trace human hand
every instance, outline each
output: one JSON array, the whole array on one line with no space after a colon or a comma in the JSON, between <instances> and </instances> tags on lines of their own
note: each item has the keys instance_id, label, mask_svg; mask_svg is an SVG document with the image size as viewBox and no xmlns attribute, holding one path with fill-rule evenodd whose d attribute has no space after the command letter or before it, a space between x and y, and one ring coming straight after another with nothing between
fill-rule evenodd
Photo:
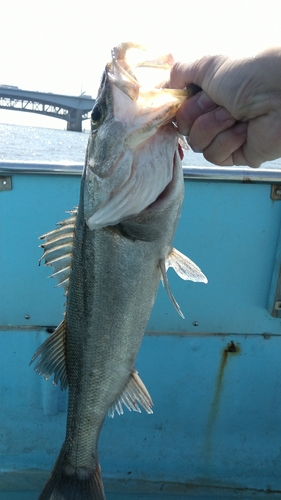
<instances>
[{"instance_id":1,"label":"human hand","mask_svg":"<svg viewBox=\"0 0 281 500\"><path fill-rule=\"evenodd\" d=\"M176 115L176 119L180 132L184 135L188 135L191 148L196 152L201 151L207 160L220 166L247 165L257 168L261 163L281 157L281 48L274 48L266 51L253 58L233 60L225 56L208 56L191 63L177 63L173 66L168 84L169 88L183 88L192 83L201 87L202 91L187 100L181 107Z\"/></svg>"}]
</instances>

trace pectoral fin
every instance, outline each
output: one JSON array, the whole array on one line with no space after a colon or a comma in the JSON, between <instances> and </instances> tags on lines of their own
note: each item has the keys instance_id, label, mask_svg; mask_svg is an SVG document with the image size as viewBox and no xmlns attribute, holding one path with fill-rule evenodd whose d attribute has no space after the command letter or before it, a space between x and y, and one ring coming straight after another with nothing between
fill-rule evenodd
<instances>
[{"instance_id":1,"label":"pectoral fin","mask_svg":"<svg viewBox=\"0 0 281 500\"><path fill-rule=\"evenodd\" d=\"M115 411L120 415L124 413L122 404L124 404L130 412L132 410L141 413L138 403L145 409L148 414L152 414L153 413L152 409L153 403L151 398L145 386L139 376L136 370L134 370L131 375L128 383L125 388L123 392L117 399L113 405L109 408L108 414L110 417L114 417L114 413Z\"/></svg>"},{"instance_id":2,"label":"pectoral fin","mask_svg":"<svg viewBox=\"0 0 281 500\"><path fill-rule=\"evenodd\" d=\"M199 267L191 260L183 254L174 248L172 250L166 259L165 267L167 271L169 267L173 267L175 271L182 279L186 280L190 280L194 282L199 282L208 283L208 280Z\"/></svg>"},{"instance_id":3,"label":"pectoral fin","mask_svg":"<svg viewBox=\"0 0 281 500\"><path fill-rule=\"evenodd\" d=\"M37 362L34 369L38 374L43 376L47 381L54 372L54 380L53 382L56 386L60 380L62 390L67 388L68 383L67 379L66 360L65 346L66 344L65 340L66 332L66 322L64 319L56 329L35 352L30 362L31 365L39 355L41 357Z\"/></svg>"},{"instance_id":4,"label":"pectoral fin","mask_svg":"<svg viewBox=\"0 0 281 500\"><path fill-rule=\"evenodd\" d=\"M181 310L179 305L175 299L170 289L170 288L166 271L165 263L164 260L160 260L160 266L162 277L162 281L165 287L169 297L179 315L184 319L184 316Z\"/></svg>"},{"instance_id":5,"label":"pectoral fin","mask_svg":"<svg viewBox=\"0 0 281 500\"><path fill-rule=\"evenodd\" d=\"M208 281L206 277L197 265L187 257L183 254L174 248L172 250L166 258L165 263L164 260L160 260L160 267L162 275L162 279L163 283L172 302L179 315L184 319L184 316L181 310L170 289L167 276L167 271L169 267L173 267L175 271L182 279L186 280L190 280L196 282L200 282L207 283Z\"/></svg>"}]
</instances>

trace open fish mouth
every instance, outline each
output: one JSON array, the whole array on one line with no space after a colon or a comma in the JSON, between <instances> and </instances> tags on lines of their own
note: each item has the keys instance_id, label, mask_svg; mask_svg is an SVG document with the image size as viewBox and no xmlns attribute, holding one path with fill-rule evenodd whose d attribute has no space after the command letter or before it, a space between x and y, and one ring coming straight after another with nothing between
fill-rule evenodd
<instances>
[{"instance_id":1,"label":"open fish mouth","mask_svg":"<svg viewBox=\"0 0 281 500\"><path fill-rule=\"evenodd\" d=\"M174 61L172 55L148 56L141 46L131 43L124 43L112 49L112 61L106 67L97 99L92 114L94 121L92 134L95 147L89 148L86 166L86 177L84 199L84 211L87 224L91 230L110 225L116 225L125 218L137 215L154 202L163 193L172 180L175 161L179 162L178 147L179 134L172 121L179 107L192 93L188 90L159 88L169 77L169 72Z\"/></svg>"}]
</instances>

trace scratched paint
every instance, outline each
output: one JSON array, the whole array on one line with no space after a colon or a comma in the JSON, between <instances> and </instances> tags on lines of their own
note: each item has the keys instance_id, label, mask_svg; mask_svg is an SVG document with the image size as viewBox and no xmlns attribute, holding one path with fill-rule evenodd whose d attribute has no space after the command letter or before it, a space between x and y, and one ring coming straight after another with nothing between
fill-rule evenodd
<instances>
[{"instance_id":1,"label":"scratched paint","mask_svg":"<svg viewBox=\"0 0 281 500\"><path fill-rule=\"evenodd\" d=\"M211 408L207 424L206 437L206 465L210 463L211 456L212 450L212 436L215 423L218 414L223 387L223 381L226 367L228 363L229 358L241 353L241 348L239 344L230 341L224 349L223 348L218 372L213 400L211 404Z\"/></svg>"}]
</instances>

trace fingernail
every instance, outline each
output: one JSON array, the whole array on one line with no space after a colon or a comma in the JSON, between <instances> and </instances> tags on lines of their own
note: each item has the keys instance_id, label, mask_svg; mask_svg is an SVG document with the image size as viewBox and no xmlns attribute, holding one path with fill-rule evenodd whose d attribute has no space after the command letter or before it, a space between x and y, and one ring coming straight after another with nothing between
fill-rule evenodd
<instances>
[{"instance_id":1,"label":"fingernail","mask_svg":"<svg viewBox=\"0 0 281 500\"><path fill-rule=\"evenodd\" d=\"M202 92L197 102L198 106L204 111L207 111L212 109L216 107L216 105L208 95L203 92Z\"/></svg>"},{"instance_id":2,"label":"fingernail","mask_svg":"<svg viewBox=\"0 0 281 500\"><path fill-rule=\"evenodd\" d=\"M232 116L226 108L220 107L215 111L215 113L216 119L221 122L227 121L228 120L234 117L232 117Z\"/></svg>"},{"instance_id":3,"label":"fingernail","mask_svg":"<svg viewBox=\"0 0 281 500\"><path fill-rule=\"evenodd\" d=\"M241 123L237 123L234 127L235 132L238 134L245 134L247 131L248 124L243 122L239 122Z\"/></svg>"}]
</instances>

